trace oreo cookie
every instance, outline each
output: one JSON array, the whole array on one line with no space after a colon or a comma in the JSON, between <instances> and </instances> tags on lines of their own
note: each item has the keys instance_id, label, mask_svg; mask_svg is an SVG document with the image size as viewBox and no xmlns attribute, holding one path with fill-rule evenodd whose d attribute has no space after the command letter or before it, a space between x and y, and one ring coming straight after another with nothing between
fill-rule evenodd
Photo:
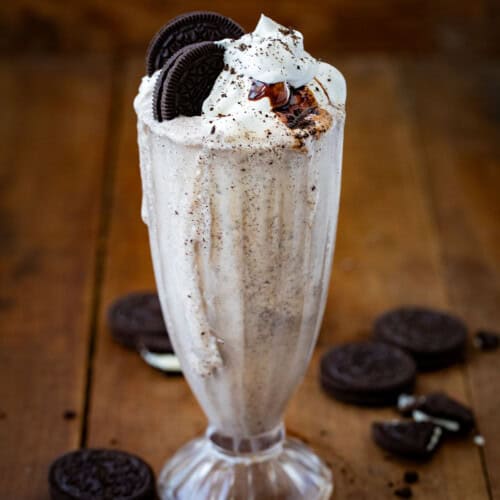
<instances>
[{"instance_id":1,"label":"oreo cookie","mask_svg":"<svg viewBox=\"0 0 500 500\"><path fill-rule=\"evenodd\" d=\"M182 375L182 369L178 358L175 354L167 353L156 353L144 347L142 347L139 352L143 360L150 366L158 370L167 375Z\"/></svg>"},{"instance_id":2,"label":"oreo cookie","mask_svg":"<svg viewBox=\"0 0 500 500\"><path fill-rule=\"evenodd\" d=\"M402 395L398 401L398 409L404 416L411 416L416 421L427 421L439 426L445 431L455 435L464 435L469 433L475 426L475 420L473 412L467 407L441 392L437 392L417 397Z\"/></svg>"},{"instance_id":3,"label":"oreo cookie","mask_svg":"<svg viewBox=\"0 0 500 500\"><path fill-rule=\"evenodd\" d=\"M322 388L335 398L346 403L364 406L382 406L395 404L400 394L411 392L415 384L416 368L414 361L400 349L383 343L373 342L360 342L342 345L331 350L322 357L320 368L320 379Z\"/></svg>"},{"instance_id":4,"label":"oreo cookie","mask_svg":"<svg viewBox=\"0 0 500 500\"><path fill-rule=\"evenodd\" d=\"M237 39L244 34L243 28L231 19L217 13L205 11L197 11L178 16L162 27L151 41L147 51L146 60L146 71L149 77L157 70L163 68L168 59L181 49L191 44L209 41L218 41L227 38Z\"/></svg>"},{"instance_id":5,"label":"oreo cookie","mask_svg":"<svg viewBox=\"0 0 500 500\"><path fill-rule=\"evenodd\" d=\"M408 458L419 460L429 459L434 453L441 442L442 432L441 428L429 422L410 422L404 421L400 422L390 421L388 422L376 422L372 424L372 438L379 447L396 455Z\"/></svg>"},{"instance_id":6,"label":"oreo cookie","mask_svg":"<svg viewBox=\"0 0 500 500\"><path fill-rule=\"evenodd\" d=\"M167 75L173 65L180 55L184 52L187 47L181 49L171 56L164 65L162 70L159 74L156 80L153 95L153 115L156 121L163 121L161 108L161 104L163 89Z\"/></svg>"},{"instance_id":7,"label":"oreo cookie","mask_svg":"<svg viewBox=\"0 0 500 500\"><path fill-rule=\"evenodd\" d=\"M163 334L159 335L156 333L145 333L141 335L137 345L138 351L145 349L152 353L159 354L172 354L174 351L170 339L165 331Z\"/></svg>"},{"instance_id":8,"label":"oreo cookie","mask_svg":"<svg viewBox=\"0 0 500 500\"><path fill-rule=\"evenodd\" d=\"M155 292L134 292L121 297L114 302L108 310L108 323L114 340L127 348L138 349L145 345L151 350L156 351L155 346L160 346L161 352L173 352L164 321L158 296Z\"/></svg>"},{"instance_id":9,"label":"oreo cookie","mask_svg":"<svg viewBox=\"0 0 500 500\"><path fill-rule=\"evenodd\" d=\"M52 500L77 500L82 499L105 500L109 499L118 500L155 500L156 498L154 474L150 466L138 457L118 450L94 449L81 449L61 456L50 466L49 477L50 496Z\"/></svg>"},{"instance_id":10,"label":"oreo cookie","mask_svg":"<svg viewBox=\"0 0 500 500\"><path fill-rule=\"evenodd\" d=\"M217 78L223 69L224 65L224 49L212 42L201 42L184 47L178 54L174 54L167 62L158 76L153 97L153 103L155 118L159 121L170 120L180 115L185 116L196 116L201 115L203 103L210 93Z\"/></svg>"},{"instance_id":11,"label":"oreo cookie","mask_svg":"<svg viewBox=\"0 0 500 500\"><path fill-rule=\"evenodd\" d=\"M418 369L424 371L436 370L464 360L467 335L467 328L461 320L449 314L434 310L418 307L403 307L386 312L375 321L374 334L376 340L388 343L398 347L409 353L415 359Z\"/></svg>"},{"instance_id":12,"label":"oreo cookie","mask_svg":"<svg viewBox=\"0 0 500 500\"><path fill-rule=\"evenodd\" d=\"M404 486L398 488L394 490L394 495L397 497L406 499L411 498L412 498L413 494L412 489L408 486Z\"/></svg>"}]
</instances>

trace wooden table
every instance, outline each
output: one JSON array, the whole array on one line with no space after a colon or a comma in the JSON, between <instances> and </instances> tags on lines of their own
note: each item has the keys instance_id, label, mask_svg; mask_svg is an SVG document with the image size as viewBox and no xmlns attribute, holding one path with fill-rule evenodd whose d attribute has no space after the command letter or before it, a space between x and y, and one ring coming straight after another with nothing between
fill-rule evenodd
<instances>
[{"instance_id":1,"label":"wooden table","mask_svg":"<svg viewBox=\"0 0 500 500\"><path fill-rule=\"evenodd\" d=\"M4 59L0 65L1 246L0 343L0 499L47 499L47 468L57 455L80 446L111 446L135 452L149 461L156 470L185 442L205 429L205 420L183 378L167 378L145 365L137 355L113 344L105 322L106 309L114 298L128 291L155 287L145 228L140 219L140 189L133 101L143 64L138 58L20 58ZM417 499L500 499L500 353L479 353L471 348L467 365L419 377L418 391L443 390L474 407L486 446L478 449L470 439L447 443L428 465L414 465L387 458L368 438L371 421L395 417L394 410L365 410L336 403L321 391L317 382L318 358L332 343L368 337L373 318L386 308L403 303L417 303L448 309L464 317L473 333L477 328L500 328L500 99L500 63L492 61L393 60L382 58L332 58L346 75L349 87L343 187L336 256L328 305L316 353L303 383L288 407L287 418L289 432L304 439L330 463L335 474L337 499L393 499L390 483L400 484L404 470L417 469L422 477L413 494ZM75 419L63 419L66 409L76 411Z\"/></svg>"}]
</instances>

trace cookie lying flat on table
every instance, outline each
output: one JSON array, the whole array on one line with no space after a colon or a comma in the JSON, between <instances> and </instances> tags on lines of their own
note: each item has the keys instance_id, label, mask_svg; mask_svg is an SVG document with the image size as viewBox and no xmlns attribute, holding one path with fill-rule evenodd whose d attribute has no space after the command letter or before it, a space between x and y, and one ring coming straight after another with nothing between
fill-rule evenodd
<instances>
[{"instance_id":1,"label":"cookie lying flat on table","mask_svg":"<svg viewBox=\"0 0 500 500\"><path fill-rule=\"evenodd\" d=\"M52 500L109 500L155 500L156 496L154 475L151 467L138 457L118 450L94 449L82 449L61 456L50 466L49 477L50 494Z\"/></svg>"},{"instance_id":2,"label":"cookie lying flat on table","mask_svg":"<svg viewBox=\"0 0 500 500\"><path fill-rule=\"evenodd\" d=\"M383 343L373 342L360 342L342 345L331 350L322 357L320 369L320 379L322 387L335 398L341 401L362 406L381 406L394 404L401 393L411 392L414 386L416 374L415 362L407 355L399 349Z\"/></svg>"},{"instance_id":3,"label":"cookie lying flat on table","mask_svg":"<svg viewBox=\"0 0 500 500\"><path fill-rule=\"evenodd\" d=\"M387 422L376 422L372 424L372 436L376 444L385 450L397 455L418 460L424 460L430 458L436 450L441 441L442 431L440 427L429 422L393 421Z\"/></svg>"},{"instance_id":4,"label":"cookie lying flat on table","mask_svg":"<svg viewBox=\"0 0 500 500\"><path fill-rule=\"evenodd\" d=\"M457 435L463 435L468 433L475 427L475 420L473 412L467 407L458 402L441 392L437 392L417 397L402 395L398 400L398 409L404 416L411 416L416 421L429 421L439 426L444 430Z\"/></svg>"},{"instance_id":5,"label":"cookie lying flat on table","mask_svg":"<svg viewBox=\"0 0 500 500\"><path fill-rule=\"evenodd\" d=\"M159 300L157 294L152 292L134 292L121 297L114 302L108 309L108 323L114 340L128 348L137 349L145 345L151 350L158 352L154 348L155 344L161 346L161 352L173 352L164 321Z\"/></svg>"},{"instance_id":6,"label":"cookie lying flat on table","mask_svg":"<svg viewBox=\"0 0 500 500\"><path fill-rule=\"evenodd\" d=\"M374 338L379 341L385 342L398 347L406 351L415 359L418 369L424 371L439 369L464 360L467 332L467 328L461 320L449 314L429 309L418 307L403 307L389 311L381 316L375 321L374 330Z\"/></svg>"}]
</instances>

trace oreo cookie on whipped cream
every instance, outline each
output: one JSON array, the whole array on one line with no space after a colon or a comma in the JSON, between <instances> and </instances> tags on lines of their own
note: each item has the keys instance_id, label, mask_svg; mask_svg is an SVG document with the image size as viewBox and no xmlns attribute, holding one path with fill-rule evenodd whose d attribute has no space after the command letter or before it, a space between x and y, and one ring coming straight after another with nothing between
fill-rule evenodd
<instances>
[{"instance_id":1,"label":"oreo cookie on whipped cream","mask_svg":"<svg viewBox=\"0 0 500 500\"><path fill-rule=\"evenodd\" d=\"M227 38L240 38L244 33L243 28L230 18L214 12L206 11L197 11L180 15L170 21L159 30L152 39L148 48L146 56L146 70L148 75L152 76L154 72L164 67L165 63L176 53L189 45L202 42L221 40Z\"/></svg>"},{"instance_id":2,"label":"oreo cookie on whipped cream","mask_svg":"<svg viewBox=\"0 0 500 500\"><path fill-rule=\"evenodd\" d=\"M345 82L343 76L333 67L314 58L304 50L302 34L290 28L285 28L263 15L254 31L246 34L239 25L227 17L211 12L191 12L175 18L164 26L151 41L146 57L147 74L139 92L149 99L155 124L171 121L178 117L203 117L198 130L218 130L231 142L235 136L246 135L253 144L254 134L268 138L276 134L282 142L284 137L291 138L298 149L304 146L308 139L322 134L332 127L333 117L339 115L343 120L345 97ZM172 128L161 130L169 134L177 132ZM278 122L282 122L290 131L285 131ZM141 107L139 98L136 103L136 110ZM210 143L216 141L218 137L210 137Z\"/></svg>"},{"instance_id":3,"label":"oreo cookie on whipped cream","mask_svg":"<svg viewBox=\"0 0 500 500\"><path fill-rule=\"evenodd\" d=\"M196 116L201 115L203 103L210 93L216 80L224 66L224 48L210 41L188 45L170 57L165 64L157 79L153 99L153 110L157 121L171 120L179 116Z\"/></svg>"}]
</instances>

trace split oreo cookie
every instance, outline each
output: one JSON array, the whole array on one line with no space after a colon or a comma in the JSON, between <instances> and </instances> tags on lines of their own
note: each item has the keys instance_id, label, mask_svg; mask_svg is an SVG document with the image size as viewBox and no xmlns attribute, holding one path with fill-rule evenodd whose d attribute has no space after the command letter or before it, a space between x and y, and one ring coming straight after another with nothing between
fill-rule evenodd
<instances>
[{"instance_id":1,"label":"split oreo cookie","mask_svg":"<svg viewBox=\"0 0 500 500\"><path fill-rule=\"evenodd\" d=\"M205 11L197 11L178 16L161 28L151 41L147 51L146 60L146 71L149 77L157 70L163 68L167 60L171 57L179 50L188 45L208 41L218 41L226 38L230 38L234 39L239 38L245 33L241 26L231 19L217 13Z\"/></svg>"},{"instance_id":2,"label":"split oreo cookie","mask_svg":"<svg viewBox=\"0 0 500 500\"><path fill-rule=\"evenodd\" d=\"M461 320L449 314L434 310L418 307L403 307L386 312L376 320L374 327L374 335L376 340L388 343L398 347L409 353L415 360L419 370L426 371L439 369L464 360L467 335L467 328Z\"/></svg>"},{"instance_id":3,"label":"split oreo cookie","mask_svg":"<svg viewBox=\"0 0 500 500\"><path fill-rule=\"evenodd\" d=\"M152 292L134 292L119 298L108 308L108 323L114 340L126 347L134 349L138 349L144 346L155 352L173 352L167 332L162 313L158 295Z\"/></svg>"},{"instance_id":4,"label":"split oreo cookie","mask_svg":"<svg viewBox=\"0 0 500 500\"><path fill-rule=\"evenodd\" d=\"M400 349L383 343L375 342L361 342L346 344L335 348L326 353L321 360L320 373L321 387L335 398L346 403L364 406L382 406L394 404L401 393L411 392L415 384L416 368L414 361Z\"/></svg>"},{"instance_id":5,"label":"split oreo cookie","mask_svg":"<svg viewBox=\"0 0 500 500\"><path fill-rule=\"evenodd\" d=\"M442 432L441 428L429 422L422 422L391 421L387 422L376 422L372 424L372 437L376 444L385 450L397 455L418 460L424 460L430 458L436 450L441 440Z\"/></svg>"},{"instance_id":6,"label":"split oreo cookie","mask_svg":"<svg viewBox=\"0 0 500 500\"><path fill-rule=\"evenodd\" d=\"M210 93L217 78L223 69L224 65L224 48L219 46L212 42L201 42L184 47L178 54L174 54L167 62L158 76L153 97L153 106L155 118L159 121L170 120L180 115L187 116L200 116L203 103Z\"/></svg>"},{"instance_id":7,"label":"split oreo cookie","mask_svg":"<svg viewBox=\"0 0 500 500\"><path fill-rule=\"evenodd\" d=\"M75 500L82 499L105 500L156 500L156 495L154 474L150 466L138 457L118 450L94 449L81 449L61 456L50 466L49 477L50 494L52 500Z\"/></svg>"},{"instance_id":8,"label":"split oreo cookie","mask_svg":"<svg viewBox=\"0 0 500 500\"><path fill-rule=\"evenodd\" d=\"M416 421L427 421L439 426L445 431L457 435L464 435L470 432L475 426L475 420L473 412L467 407L441 392L436 392L421 396L416 397L403 395L398 399L398 410L405 416L411 416Z\"/></svg>"}]
</instances>

